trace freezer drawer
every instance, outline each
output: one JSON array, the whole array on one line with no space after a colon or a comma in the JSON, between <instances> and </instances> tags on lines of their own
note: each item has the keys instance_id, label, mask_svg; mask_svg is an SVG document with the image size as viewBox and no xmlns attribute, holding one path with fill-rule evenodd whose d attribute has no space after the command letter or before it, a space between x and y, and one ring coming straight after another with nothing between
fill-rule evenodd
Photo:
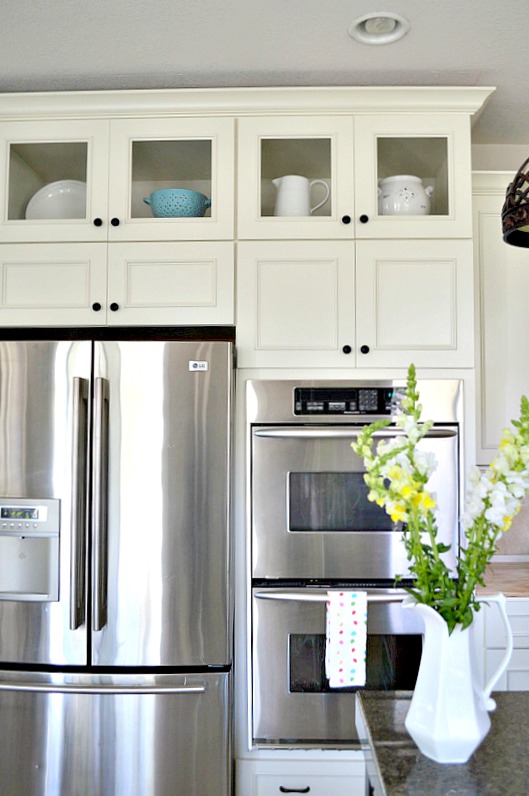
<instances>
[{"instance_id":1,"label":"freezer drawer","mask_svg":"<svg viewBox=\"0 0 529 796\"><path fill-rule=\"evenodd\" d=\"M0 677L0 788L14 796L155 796L228 796L230 789L229 738L228 727L230 679L229 673L179 675L98 675L48 675L4 672ZM7 687L22 690L3 690Z\"/></svg>"}]
</instances>

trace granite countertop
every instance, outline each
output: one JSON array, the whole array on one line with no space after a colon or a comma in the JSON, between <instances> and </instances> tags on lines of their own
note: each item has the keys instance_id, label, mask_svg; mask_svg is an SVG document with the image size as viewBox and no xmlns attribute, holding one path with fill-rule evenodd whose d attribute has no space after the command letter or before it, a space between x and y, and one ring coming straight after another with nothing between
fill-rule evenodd
<instances>
[{"instance_id":1,"label":"granite countertop","mask_svg":"<svg viewBox=\"0 0 529 796\"><path fill-rule=\"evenodd\" d=\"M525 562L515 563L493 562L489 567L485 575L486 588L479 587L477 591L480 595L493 594L498 592L502 592L508 597L529 597L529 563Z\"/></svg>"},{"instance_id":2,"label":"granite countertop","mask_svg":"<svg viewBox=\"0 0 529 796\"><path fill-rule=\"evenodd\" d=\"M412 692L357 692L357 727L365 753L368 774L376 796L527 796L529 792L529 692L498 692L493 695L497 705L496 711L491 714L492 726L485 740L466 764L438 764L421 754L404 727L404 720L408 710Z\"/></svg>"}]
</instances>

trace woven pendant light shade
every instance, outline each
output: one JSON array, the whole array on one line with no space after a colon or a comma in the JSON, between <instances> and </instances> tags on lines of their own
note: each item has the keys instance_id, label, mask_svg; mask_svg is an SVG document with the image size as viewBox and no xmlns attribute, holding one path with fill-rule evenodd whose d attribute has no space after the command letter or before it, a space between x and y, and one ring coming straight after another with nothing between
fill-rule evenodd
<instances>
[{"instance_id":1,"label":"woven pendant light shade","mask_svg":"<svg viewBox=\"0 0 529 796\"><path fill-rule=\"evenodd\" d=\"M513 181L508 187L505 201L502 211L503 240L512 245L522 247L529 247L529 157L523 164L517 173Z\"/></svg>"}]
</instances>

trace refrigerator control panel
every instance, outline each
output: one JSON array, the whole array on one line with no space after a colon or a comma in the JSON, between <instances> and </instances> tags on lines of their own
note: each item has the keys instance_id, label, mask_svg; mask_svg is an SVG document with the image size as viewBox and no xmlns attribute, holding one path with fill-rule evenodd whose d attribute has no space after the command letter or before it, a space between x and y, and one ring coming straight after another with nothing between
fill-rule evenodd
<instances>
[{"instance_id":1,"label":"refrigerator control panel","mask_svg":"<svg viewBox=\"0 0 529 796\"><path fill-rule=\"evenodd\" d=\"M59 509L60 501L55 499L5 498L0 497L0 534L17 534L45 536L59 536Z\"/></svg>"}]
</instances>

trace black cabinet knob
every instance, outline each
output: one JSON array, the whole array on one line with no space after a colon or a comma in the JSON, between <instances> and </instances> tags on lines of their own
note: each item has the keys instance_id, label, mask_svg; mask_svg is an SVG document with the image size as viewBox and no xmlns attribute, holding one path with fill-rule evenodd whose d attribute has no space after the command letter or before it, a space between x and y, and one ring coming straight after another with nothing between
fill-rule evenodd
<instances>
[{"instance_id":1,"label":"black cabinet knob","mask_svg":"<svg viewBox=\"0 0 529 796\"><path fill-rule=\"evenodd\" d=\"M119 308L119 304L118 304L114 302L110 304L110 310L114 312L116 312Z\"/></svg>"},{"instance_id":2,"label":"black cabinet knob","mask_svg":"<svg viewBox=\"0 0 529 796\"><path fill-rule=\"evenodd\" d=\"M101 218L97 217L93 220L93 222L94 226L98 227L102 226L103 222Z\"/></svg>"},{"instance_id":3,"label":"black cabinet knob","mask_svg":"<svg viewBox=\"0 0 529 796\"><path fill-rule=\"evenodd\" d=\"M306 794L310 792L310 786L306 786L305 788L289 788L281 785L279 788L280 793L295 793Z\"/></svg>"},{"instance_id":4,"label":"black cabinet knob","mask_svg":"<svg viewBox=\"0 0 529 796\"><path fill-rule=\"evenodd\" d=\"M363 224L367 223L369 221L369 217L367 215L363 214L359 217L359 221Z\"/></svg>"},{"instance_id":5,"label":"black cabinet knob","mask_svg":"<svg viewBox=\"0 0 529 796\"><path fill-rule=\"evenodd\" d=\"M102 309L102 305L98 302L96 302L92 304L92 309L97 312L101 310Z\"/></svg>"},{"instance_id":6,"label":"black cabinet knob","mask_svg":"<svg viewBox=\"0 0 529 796\"><path fill-rule=\"evenodd\" d=\"M343 353L346 354L350 354L352 350L352 347L349 345L344 345L342 348Z\"/></svg>"},{"instance_id":7,"label":"black cabinet knob","mask_svg":"<svg viewBox=\"0 0 529 796\"><path fill-rule=\"evenodd\" d=\"M342 223L346 225L350 224L351 222L351 217L348 215L344 215L342 218Z\"/></svg>"},{"instance_id":8,"label":"black cabinet knob","mask_svg":"<svg viewBox=\"0 0 529 796\"><path fill-rule=\"evenodd\" d=\"M113 217L110 222L112 226L116 227L120 225L120 221L119 218L115 217Z\"/></svg>"},{"instance_id":9,"label":"black cabinet knob","mask_svg":"<svg viewBox=\"0 0 529 796\"><path fill-rule=\"evenodd\" d=\"M370 347L367 345L362 345L360 348L360 352L363 354L368 354L370 351Z\"/></svg>"}]
</instances>

